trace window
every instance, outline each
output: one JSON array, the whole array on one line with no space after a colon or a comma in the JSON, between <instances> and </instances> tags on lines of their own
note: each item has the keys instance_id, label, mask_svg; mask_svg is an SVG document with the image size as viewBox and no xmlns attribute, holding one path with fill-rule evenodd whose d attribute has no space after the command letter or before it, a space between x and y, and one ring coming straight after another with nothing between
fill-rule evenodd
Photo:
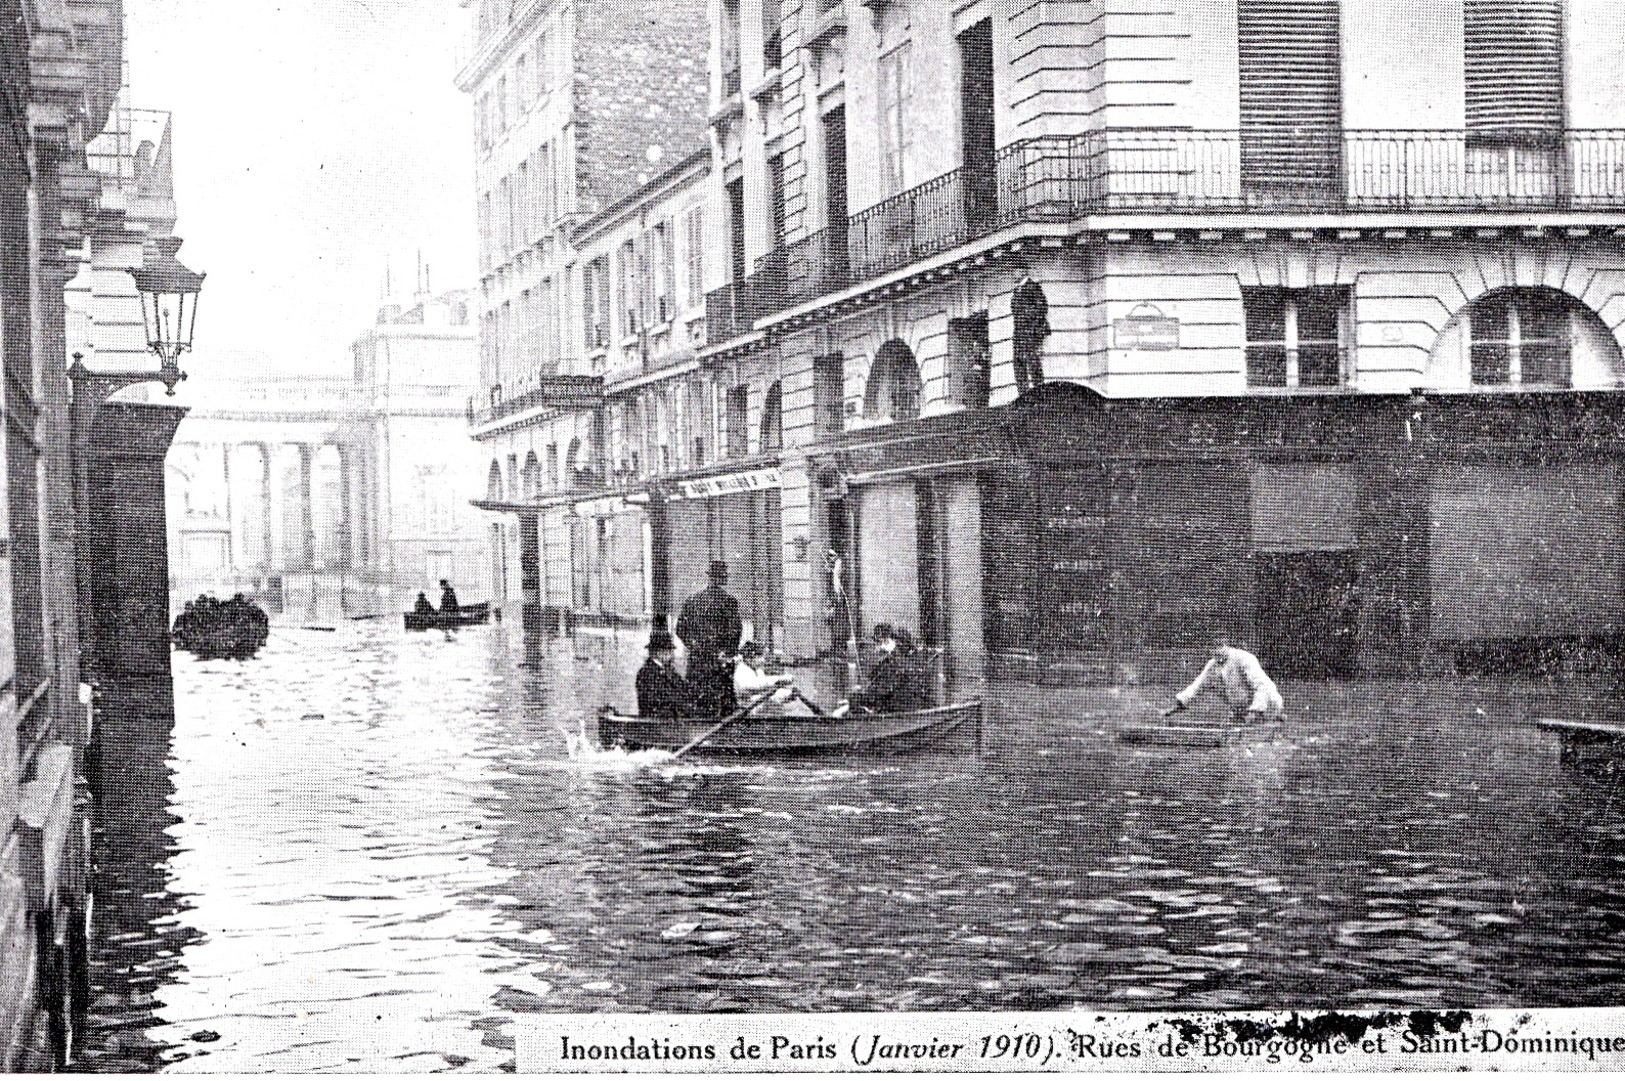
<instances>
[{"instance_id":1,"label":"window","mask_svg":"<svg viewBox=\"0 0 1625 1081\"><path fill-rule=\"evenodd\" d=\"M768 389L764 397L760 431L761 449L764 453L781 450L783 443L782 412L782 383L776 380Z\"/></svg>"},{"instance_id":2,"label":"window","mask_svg":"<svg viewBox=\"0 0 1625 1081\"><path fill-rule=\"evenodd\" d=\"M676 302L676 289L675 284L676 270L674 232L673 223L669 220L658 224L653 233L654 257L656 276L656 318L662 323L671 321L675 316Z\"/></svg>"},{"instance_id":3,"label":"window","mask_svg":"<svg viewBox=\"0 0 1625 1081\"><path fill-rule=\"evenodd\" d=\"M517 219L518 246L527 246L533 234L533 206L531 172L528 161L523 161L518 164L517 176L518 206Z\"/></svg>"},{"instance_id":4,"label":"window","mask_svg":"<svg viewBox=\"0 0 1625 1081\"><path fill-rule=\"evenodd\" d=\"M618 257L620 310L622 319L621 330L623 336L632 336L640 330L638 295L639 278L637 245L634 240L628 240L621 245Z\"/></svg>"},{"instance_id":5,"label":"window","mask_svg":"<svg viewBox=\"0 0 1625 1081\"><path fill-rule=\"evenodd\" d=\"M480 96L476 108L476 124L479 144L482 150L488 150L492 144L491 113L491 101L489 93Z\"/></svg>"},{"instance_id":6,"label":"window","mask_svg":"<svg viewBox=\"0 0 1625 1081\"><path fill-rule=\"evenodd\" d=\"M492 196L490 192L484 192L481 197L478 210L478 226L480 241L480 261L482 269L489 269L496 263L491 253L495 246L494 225L492 218Z\"/></svg>"},{"instance_id":7,"label":"window","mask_svg":"<svg viewBox=\"0 0 1625 1081\"><path fill-rule=\"evenodd\" d=\"M498 133L504 133L508 130L509 120L509 111L506 75L498 79L496 91L495 106Z\"/></svg>"},{"instance_id":8,"label":"window","mask_svg":"<svg viewBox=\"0 0 1625 1081\"><path fill-rule=\"evenodd\" d=\"M544 98L551 90L551 67L552 59L549 47L549 35L544 32L538 36L535 49L536 61L534 72L534 95L536 99Z\"/></svg>"},{"instance_id":9,"label":"window","mask_svg":"<svg viewBox=\"0 0 1625 1081\"><path fill-rule=\"evenodd\" d=\"M763 41L763 58L764 68L770 71L780 67L782 63L782 16L779 0L763 0L762 5L763 25L762 29Z\"/></svg>"},{"instance_id":10,"label":"window","mask_svg":"<svg viewBox=\"0 0 1625 1081\"><path fill-rule=\"evenodd\" d=\"M1468 313L1471 377L1474 385L1494 386L1507 385L1566 387L1571 385L1571 355L1573 335L1569 307L1555 291L1530 289L1494 291L1472 305Z\"/></svg>"},{"instance_id":11,"label":"window","mask_svg":"<svg viewBox=\"0 0 1625 1081\"><path fill-rule=\"evenodd\" d=\"M1246 338L1247 385L1255 387L1333 387L1343 383L1344 340L1349 300L1348 290L1340 288L1283 289L1263 288L1241 290Z\"/></svg>"},{"instance_id":12,"label":"window","mask_svg":"<svg viewBox=\"0 0 1625 1081\"><path fill-rule=\"evenodd\" d=\"M527 54L521 54L516 60L514 77L515 91L515 111L517 115L521 115L527 110L526 91L531 82L529 67L529 58Z\"/></svg>"},{"instance_id":13,"label":"window","mask_svg":"<svg viewBox=\"0 0 1625 1081\"><path fill-rule=\"evenodd\" d=\"M728 389L725 407L726 443L726 454L731 457L741 457L748 454L748 388L745 384Z\"/></svg>"},{"instance_id":14,"label":"window","mask_svg":"<svg viewBox=\"0 0 1625 1081\"><path fill-rule=\"evenodd\" d=\"M1562 61L1563 25L1563 0L1463 0L1465 62L1465 116L1470 142L1512 142L1560 132L1565 124Z\"/></svg>"},{"instance_id":15,"label":"window","mask_svg":"<svg viewBox=\"0 0 1625 1081\"><path fill-rule=\"evenodd\" d=\"M503 177L499 183L499 196L497 210L498 217L497 230L498 242L497 261L502 263L513 249L513 202L512 185L509 177Z\"/></svg>"},{"instance_id":16,"label":"window","mask_svg":"<svg viewBox=\"0 0 1625 1081\"><path fill-rule=\"evenodd\" d=\"M541 189L539 194L542 224L550 227L557 219L556 204L556 186L552 166L552 158L550 147L544 144L537 152L538 167Z\"/></svg>"},{"instance_id":17,"label":"window","mask_svg":"<svg viewBox=\"0 0 1625 1081\"><path fill-rule=\"evenodd\" d=\"M1280 187L1321 189L1335 182L1339 174L1342 112L1341 95L1340 0L1292 0L1237 4L1238 57L1240 81L1240 142L1242 178L1251 193Z\"/></svg>"},{"instance_id":18,"label":"window","mask_svg":"<svg viewBox=\"0 0 1625 1081\"><path fill-rule=\"evenodd\" d=\"M905 44L881 57L879 74L882 166L884 178L892 193L901 192L907 188L910 133L907 111L910 91L910 48Z\"/></svg>"},{"instance_id":19,"label":"window","mask_svg":"<svg viewBox=\"0 0 1625 1081\"><path fill-rule=\"evenodd\" d=\"M609 263L607 256L599 256L584 267L582 283L585 324L584 343L589 352L608 346L610 298Z\"/></svg>"},{"instance_id":20,"label":"window","mask_svg":"<svg viewBox=\"0 0 1625 1081\"><path fill-rule=\"evenodd\" d=\"M553 489L559 487L559 446L554 442L546 447L546 478L545 482L549 489Z\"/></svg>"},{"instance_id":21,"label":"window","mask_svg":"<svg viewBox=\"0 0 1625 1081\"><path fill-rule=\"evenodd\" d=\"M874 359L865 389L865 415L871 419L885 421L900 421L916 419L919 415L923 388L918 366L912 351L901 341L894 339L881 346Z\"/></svg>"},{"instance_id":22,"label":"window","mask_svg":"<svg viewBox=\"0 0 1625 1081\"><path fill-rule=\"evenodd\" d=\"M698 309L704 301L703 256L705 242L703 208L697 207L689 212L685 219L686 259L686 303L689 308Z\"/></svg>"},{"instance_id":23,"label":"window","mask_svg":"<svg viewBox=\"0 0 1625 1081\"><path fill-rule=\"evenodd\" d=\"M844 358L838 353L815 357L813 364L814 413L815 432L820 436L839 434L843 429L844 383Z\"/></svg>"},{"instance_id":24,"label":"window","mask_svg":"<svg viewBox=\"0 0 1625 1081\"><path fill-rule=\"evenodd\" d=\"M557 302L554 279L550 277L543 279L538 295L537 329L538 341L538 355L544 368L550 372L556 372L560 355L556 323Z\"/></svg>"}]
</instances>

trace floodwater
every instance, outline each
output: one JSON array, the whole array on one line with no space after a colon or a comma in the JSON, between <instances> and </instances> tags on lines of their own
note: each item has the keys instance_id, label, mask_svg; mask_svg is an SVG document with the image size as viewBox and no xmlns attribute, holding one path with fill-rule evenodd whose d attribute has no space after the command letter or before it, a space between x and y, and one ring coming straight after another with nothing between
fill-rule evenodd
<instances>
[{"instance_id":1,"label":"floodwater","mask_svg":"<svg viewBox=\"0 0 1625 1081\"><path fill-rule=\"evenodd\" d=\"M1617 1004L1625 979L1625 808L1609 782L1573 772L1530 718L1594 705L1607 690L1477 682L1284 686L1295 719L1278 735L1222 748L1142 748L1117 741L1119 727L1147 720L1166 690L993 688L983 753L962 749L890 759L730 765L592 750L592 710L601 701L627 702L640 639L583 635L522 648L501 625L444 638L348 620L332 632L278 627L261 658L244 664L176 658L176 718L171 742L104 748L102 813L94 841L93 1003L83 1065L91 1069L407 1071L512 1069L515 1020L532 1012L1561 1005Z\"/></svg>"}]
</instances>

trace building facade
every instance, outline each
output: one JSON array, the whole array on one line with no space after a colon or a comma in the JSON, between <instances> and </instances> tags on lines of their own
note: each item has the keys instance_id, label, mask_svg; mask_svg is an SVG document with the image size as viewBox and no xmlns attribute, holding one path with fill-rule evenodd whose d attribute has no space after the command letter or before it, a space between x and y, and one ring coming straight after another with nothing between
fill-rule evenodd
<instances>
[{"instance_id":1,"label":"building facade","mask_svg":"<svg viewBox=\"0 0 1625 1081\"><path fill-rule=\"evenodd\" d=\"M1620 325L1625 316L1625 138L1612 129L1625 72L1608 46L1625 17L1601 0L1430 0L1410 5L1174 3L1155 10L1106 10L1090 0L1030 5L922 0L712 0L709 13L709 160L699 272L705 291L705 336L671 373L617 384L608 367L570 369L605 384L538 383L530 407L568 428L539 442L544 476L552 445L592 454L588 470L565 448L562 478L609 501L547 527L541 500L524 488L524 447L492 455L485 504L508 514L540 603L583 611L667 613L711 554L751 567L765 550L774 645L797 658L839 653L873 621L901 622L944 651L950 681L972 687L991 669L1053 679L1173 678L1216 632L1242 639L1283 675L1610 666L1620 653ZM617 314L639 287L609 250L583 263L585 340L642 349L635 318ZM757 492L751 510L699 515L707 491ZM635 192L623 216L659 220L659 182ZM594 556L627 584L611 602L592 592ZM521 533L534 512L557 559L533 559ZM663 407L642 386L710 387ZM712 458L695 453L695 419L711 411ZM625 442L631 409L649 435ZM624 534L604 521L638 514Z\"/></svg>"},{"instance_id":2,"label":"building facade","mask_svg":"<svg viewBox=\"0 0 1625 1081\"><path fill-rule=\"evenodd\" d=\"M274 610L304 613L333 603L353 612L392 611L442 578L453 580L470 602L490 595L489 560L484 523L463 495L483 479L483 459L467 436L467 405L477 367L477 342L466 291L419 295L413 305L387 304L353 346L350 378L287 377L223 380L202 387L166 461L171 583L182 594L246 592Z\"/></svg>"},{"instance_id":3,"label":"building facade","mask_svg":"<svg viewBox=\"0 0 1625 1081\"><path fill-rule=\"evenodd\" d=\"M68 360L78 344L67 333L66 287L95 257L94 237L105 231L105 177L85 150L111 118L121 84L122 6L115 0L69 4L47 0L0 10L0 80L9 137L0 153L0 351L6 377L0 560L0 773L0 1038L0 1068L45 1068L68 1060L75 1023L87 1004L86 921L86 749L92 738L87 688L81 685L81 622L75 528L86 492L75 480L95 451L71 429ZM137 440L163 438L165 417L103 417ZM89 649L86 668L99 672L98 657Z\"/></svg>"}]
</instances>

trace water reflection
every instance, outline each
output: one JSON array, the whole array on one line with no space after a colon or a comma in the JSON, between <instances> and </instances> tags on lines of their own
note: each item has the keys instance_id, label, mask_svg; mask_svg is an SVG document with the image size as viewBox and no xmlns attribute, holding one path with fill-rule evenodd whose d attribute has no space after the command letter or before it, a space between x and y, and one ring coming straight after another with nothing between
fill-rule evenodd
<instances>
[{"instance_id":1,"label":"water reflection","mask_svg":"<svg viewBox=\"0 0 1625 1081\"><path fill-rule=\"evenodd\" d=\"M498 1068L511 1063L513 1018L536 1011L673 1011L1610 1004L1625 963L1619 865L1625 857L1625 817L1612 788L1561 769L1551 737L1527 725L1517 687L1468 684L1288 687L1297 717L1282 733L1222 748L1154 748L1117 743L1116 729L1150 714L1154 693L999 689L985 752L826 762L733 764L594 750L590 717L599 703L627 700L640 642L631 637L510 641L502 626L445 639L354 623L329 634L280 627L259 662L179 662L174 745L132 749L104 799L104 821L129 825L131 841L99 833L96 1063L131 1068L345 1069Z\"/></svg>"}]
</instances>

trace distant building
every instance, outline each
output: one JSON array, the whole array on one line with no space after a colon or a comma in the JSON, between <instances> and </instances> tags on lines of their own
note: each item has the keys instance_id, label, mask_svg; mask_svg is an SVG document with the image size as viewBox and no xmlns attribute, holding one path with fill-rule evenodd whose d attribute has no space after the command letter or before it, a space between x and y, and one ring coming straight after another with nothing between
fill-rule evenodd
<instances>
[{"instance_id":1,"label":"distant building","mask_svg":"<svg viewBox=\"0 0 1625 1081\"><path fill-rule=\"evenodd\" d=\"M388 607L446 577L471 601L489 595L491 559L483 520L462 495L483 477L483 458L467 435L467 402L476 360L476 341L465 292L420 296L411 308L387 304L353 346L350 378L300 377L218 380L201 387L169 458L171 580L182 593L246 591L277 607L304 608L331 598L357 610Z\"/></svg>"}]
</instances>

